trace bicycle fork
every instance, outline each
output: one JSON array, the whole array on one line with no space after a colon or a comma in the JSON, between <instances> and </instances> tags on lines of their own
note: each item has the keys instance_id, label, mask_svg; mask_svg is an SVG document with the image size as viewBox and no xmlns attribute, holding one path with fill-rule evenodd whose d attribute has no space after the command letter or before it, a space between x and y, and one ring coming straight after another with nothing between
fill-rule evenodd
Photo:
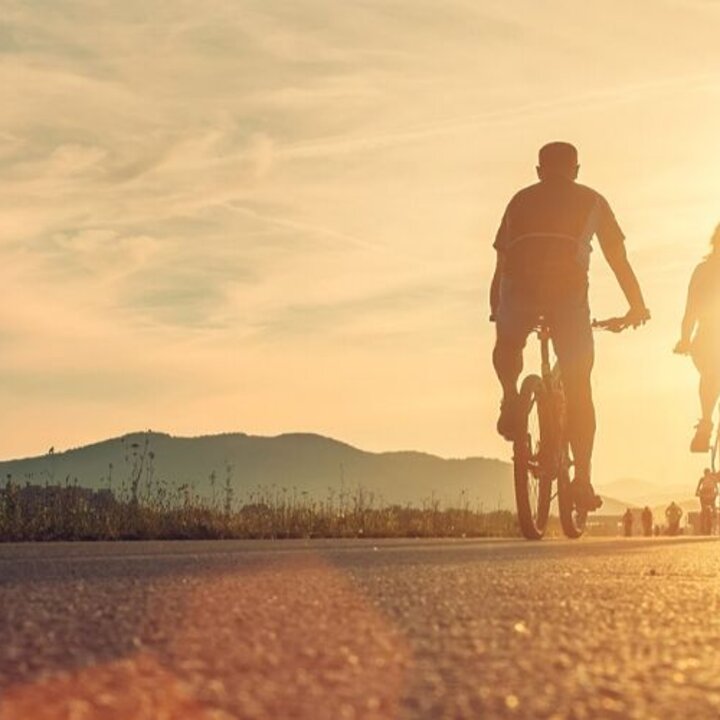
<instances>
[{"instance_id":1,"label":"bicycle fork","mask_svg":"<svg viewBox=\"0 0 720 720\"><path fill-rule=\"evenodd\" d=\"M557 478L563 462L562 441L565 408L564 407L564 398L557 361L551 365L550 354L550 345L551 335L548 326L542 326L537 333L540 340L541 368L544 389L547 395L548 417L545 425L547 433L541 451L545 455L544 466L549 469L549 481L553 482ZM552 497L557 497L557 488Z\"/></svg>"}]
</instances>

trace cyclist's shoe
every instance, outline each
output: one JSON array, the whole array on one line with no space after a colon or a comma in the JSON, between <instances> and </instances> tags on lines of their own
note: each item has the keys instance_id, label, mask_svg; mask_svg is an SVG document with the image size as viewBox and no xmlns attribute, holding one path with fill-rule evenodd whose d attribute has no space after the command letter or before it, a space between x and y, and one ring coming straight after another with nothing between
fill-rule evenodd
<instances>
[{"instance_id":1,"label":"cyclist's shoe","mask_svg":"<svg viewBox=\"0 0 720 720\"><path fill-rule=\"evenodd\" d=\"M512 398L504 397L501 403L500 414L497 423L497 431L503 438L509 441L514 441L517 433L517 415L518 397Z\"/></svg>"},{"instance_id":2,"label":"cyclist's shoe","mask_svg":"<svg viewBox=\"0 0 720 720\"><path fill-rule=\"evenodd\" d=\"M695 434L691 442L690 451L694 453L700 453L707 452L709 449L711 435L713 426L711 421L706 419L701 419L695 427Z\"/></svg>"},{"instance_id":3,"label":"cyclist's shoe","mask_svg":"<svg viewBox=\"0 0 720 720\"><path fill-rule=\"evenodd\" d=\"M599 509L603 503L602 498L596 494L589 480L575 479L572 484L572 492L575 505L578 510L586 512L592 512Z\"/></svg>"}]
</instances>

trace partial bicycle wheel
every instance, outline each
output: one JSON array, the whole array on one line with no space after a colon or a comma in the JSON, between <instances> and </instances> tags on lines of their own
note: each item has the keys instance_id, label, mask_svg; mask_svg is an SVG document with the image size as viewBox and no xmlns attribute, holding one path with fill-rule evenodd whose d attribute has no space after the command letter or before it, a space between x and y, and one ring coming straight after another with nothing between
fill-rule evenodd
<instances>
[{"instance_id":1,"label":"partial bicycle wheel","mask_svg":"<svg viewBox=\"0 0 720 720\"><path fill-rule=\"evenodd\" d=\"M568 445L565 442L561 452L560 466L558 472L558 485L557 489L558 507L561 524L564 534L571 539L577 539L585 532L588 511L576 509L571 482L571 470L572 462Z\"/></svg>"},{"instance_id":2,"label":"partial bicycle wheel","mask_svg":"<svg viewBox=\"0 0 720 720\"><path fill-rule=\"evenodd\" d=\"M556 413L559 419L560 437L558 453L557 495L559 516L564 534L571 539L576 539L582 536L586 527L587 511L576 508L572 485L572 474L573 461L569 444L567 440L565 427L566 421L565 397L561 379L558 372L554 379L553 398Z\"/></svg>"},{"instance_id":3,"label":"partial bicycle wheel","mask_svg":"<svg viewBox=\"0 0 720 720\"><path fill-rule=\"evenodd\" d=\"M541 377L531 374L523 380L519 396L518 429L517 438L514 443L514 478L516 501L519 522L522 533L527 539L538 540L542 538L547 527L551 498L552 481L553 477L545 459L551 454L547 452L547 443L551 441L551 420L548 399Z\"/></svg>"}]
</instances>

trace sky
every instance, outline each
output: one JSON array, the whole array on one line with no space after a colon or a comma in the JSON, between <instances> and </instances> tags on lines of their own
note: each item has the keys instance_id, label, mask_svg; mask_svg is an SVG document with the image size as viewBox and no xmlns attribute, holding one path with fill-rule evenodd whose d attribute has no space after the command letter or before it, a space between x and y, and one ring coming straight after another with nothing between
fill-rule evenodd
<instances>
[{"instance_id":1,"label":"sky","mask_svg":"<svg viewBox=\"0 0 720 720\"><path fill-rule=\"evenodd\" d=\"M706 460L687 453L697 412L694 370L687 359L673 356L689 273L706 251L711 232L719 221L720 3L712 0L606 0L589 4L563 0L368 0L340 3L328 0L132 0L105 4L82 0L0 0L0 399L0 457L5 459L59 450L144 428L176 434L319 432L371 451L415 449L452 457L476 455L510 458L510 449L494 432L500 393L489 361L495 329L488 321L487 294L495 258L491 245L505 205L516 190L535 181L536 150L547 140L566 139L580 148L581 181L605 194L616 214L654 319L647 327L621 336L598 336L594 386L599 422L595 459L596 482L636 477L667 485L696 478ZM599 252L594 254L590 295L595 316L620 315L627 307Z\"/></svg>"}]
</instances>

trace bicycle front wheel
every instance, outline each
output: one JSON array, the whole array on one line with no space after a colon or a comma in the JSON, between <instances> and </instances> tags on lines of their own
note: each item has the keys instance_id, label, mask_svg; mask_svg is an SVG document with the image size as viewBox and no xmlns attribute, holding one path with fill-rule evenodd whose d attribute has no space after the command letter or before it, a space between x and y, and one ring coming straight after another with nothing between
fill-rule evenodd
<instances>
[{"instance_id":1,"label":"bicycle front wheel","mask_svg":"<svg viewBox=\"0 0 720 720\"><path fill-rule=\"evenodd\" d=\"M561 454L560 466L558 473L558 507L561 524L564 534L571 539L577 539L585 532L588 511L581 511L576 507L571 484L570 470L572 462L570 456L569 447L566 442Z\"/></svg>"},{"instance_id":2,"label":"bicycle front wheel","mask_svg":"<svg viewBox=\"0 0 720 720\"><path fill-rule=\"evenodd\" d=\"M523 381L519 396L518 428L517 437L514 443L514 480L518 518L521 531L525 538L532 540L542 539L547 526L551 498L552 474L545 460L552 454L547 451L547 443L551 441L552 433L549 400L541 378L536 375L530 375Z\"/></svg>"}]
</instances>

